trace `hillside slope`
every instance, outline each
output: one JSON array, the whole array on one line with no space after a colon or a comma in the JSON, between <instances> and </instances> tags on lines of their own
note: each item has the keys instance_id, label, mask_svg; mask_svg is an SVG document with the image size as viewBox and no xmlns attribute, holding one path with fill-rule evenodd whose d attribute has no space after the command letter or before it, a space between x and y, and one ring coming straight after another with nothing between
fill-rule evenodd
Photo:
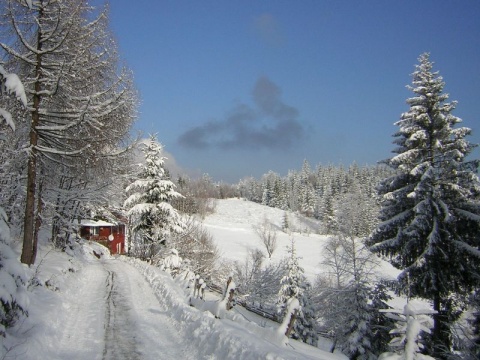
<instances>
[{"instance_id":1,"label":"hillside slope","mask_svg":"<svg viewBox=\"0 0 480 360\"><path fill-rule=\"evenodd\" d=\"M212 235L214 241L219 248L223 257L232 261L245 261L249 250L257 248L265 252L265 248L253 227L262 223L265 219L274 225L277 230L277 238L278 246L272 257L273 262L280 261L287 256L286 248L292 237L295 241L297 253L301 258L298 263L304 268L306 277L312 282L316 275L322 272L321 262L324 258L324 248L330 236L316 234L321 225L318 221L293 213L287 212L289 227L288 233L283 231L282 227L285 211L237 198L228 199L216 200L215 213L208 215L203 223ZM395 279L399 272L387 262L381 260L378 273L382 278Z\"/></svg>"}]
</instances>

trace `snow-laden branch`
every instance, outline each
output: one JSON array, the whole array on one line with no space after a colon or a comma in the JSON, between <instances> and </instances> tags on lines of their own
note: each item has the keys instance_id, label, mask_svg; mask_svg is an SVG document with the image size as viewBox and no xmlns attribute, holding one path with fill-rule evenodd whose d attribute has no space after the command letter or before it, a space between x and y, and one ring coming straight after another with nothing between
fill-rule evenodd
<instances>
[{"instance_id":1,"label":"snow-laden branch","mask_svg":"<svg viewBox=\"0 0 480 360\"><path fill-rule=\"evenodd\" d=\"M48 153L62 155L68 156L80 154L88 148L91 146L87 145L80 149L76 150L68 151L64 151L52 148L46 147L37 144L36 149L39 151L43 153Z\"/></svg>"},{"instance_id":2,"label":"snow-laden branch","mask_svg":"<svg viewBox=\"0 0 480 360\"><path fill-rule=\"evenodd\" d=\"M15 125L12 118L11 114L9 112L2 108L0 108L0 116L4 118L8 126L10 126L13 131L15 131Z\"/></svg>"},{"instance_id":3,"label":"snow-laden branch","mask_svg":"<svg viewBox=\"0 0 480 360\"><path fill-rule=\"evenodd\" d=\"M476 257L480 258L480 249L477 248L469 245L462 241L455 241L454 243L460 248L462 248L467 251L472 255L476 256Z\"/></svg>"},{"instance_id":4,"label":"snow-laden branch","mask_svg":"<svg viewBox=\"0 0 480 360\"><path fill-rule=\"evenodd\" d=\"M8 73L0 64L0 75L5 79L4 84L7 93L14 93L17 99L20 100L25 107L27 106L27 100L25 90L23 85L19 78L16 74Z\"/></svg>"},{"instance_id":5,"label":"snow-laden branch","mask_svg":"<svg viewBox=\"0 0 480 360\"><path fill-rule=\"evenodd\" d=\"M461 209L458 209L458 208L454 210L460 215L466 219L471 220L476 222L480 222L480 215Z\"/></svg>"}]
</instances>

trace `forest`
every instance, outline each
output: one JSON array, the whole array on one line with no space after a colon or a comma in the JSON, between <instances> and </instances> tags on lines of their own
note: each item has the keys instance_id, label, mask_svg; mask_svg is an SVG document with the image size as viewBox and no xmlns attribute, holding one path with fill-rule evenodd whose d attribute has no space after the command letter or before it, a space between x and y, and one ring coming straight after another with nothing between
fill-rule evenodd
<instances>
[{"instance_id":1,"label":"forest","mask_svg":"<svg viewBox=\"0 0 480 360\"><path fill-rule=\"evenodd\" d=\"M460 126L461 119L452 114L457 104L443 91L445 83L426 52L420 55L408 89L413 93L407 100L408 111L400 115L393 138L392 157L374 166L319 164L313 167L305 160L283 177L271 170L259 179L245 178L236 184L217 183L206 174L194 180L183 174L172 176L166 167L161 143L155 134L144 140L131 134L137 115L139 99L131 70L123 63L108 23L108 9L95 9L83 0L30 1L4 0L0 6L0 275L0 339L29 312L27 294L31 286L39 286L34 275L28 279L22 269L38 264L37 251L45 241L64 252L80 241L79 220L89 218L109 221L120 215L128 220L130 231L127 254L165 269L174 275L186 270L212 284L222 270L220 255L201 219L215 211L215 199L240 198L284 211L282 231L289 232L289 214L300 214L319 223L316 233L330 236L325 248L330 256L322 266L331 270L332 277L319 277L311 284L303 274L293 240L289 249L289 258L282 265L263 261L275 250L276 231L266 222L256 229L267 253L252 252L247 262L232 269L238 295L249 294L247 306L275 311L279 319L296 317L286 329L286 335L315 346L319 336L327 337L350 359L477 359L480 355L480 184L477 173L480 161L469 156L476 145L467 141L472 129ZM386 305L391 294L428 301L432 309L418 314L407 306L401 313ZM401 271L396 281L374 283L369 276L371 268L381 257ZM179 265L171 253L188 260Z\"/></svg>"}]
</instances>

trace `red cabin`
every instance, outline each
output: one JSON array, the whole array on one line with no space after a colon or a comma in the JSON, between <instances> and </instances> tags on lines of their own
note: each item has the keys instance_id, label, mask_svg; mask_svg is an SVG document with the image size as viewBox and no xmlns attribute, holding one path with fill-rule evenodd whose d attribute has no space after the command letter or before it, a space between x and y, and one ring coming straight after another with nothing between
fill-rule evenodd
<instances>
[{"instance_id":1,"label":"red cabin","mask_svg":"<svg viewBox=\"0 0 480 360\"><path fill-rule=\"evenodd\" d=\"M111 254L125 254L125 224L119 223L114 224L100 220L81 220L80 227L80 234L81 238L97 242L105 246L110 250Z\"/></svg>"}]
</instances>

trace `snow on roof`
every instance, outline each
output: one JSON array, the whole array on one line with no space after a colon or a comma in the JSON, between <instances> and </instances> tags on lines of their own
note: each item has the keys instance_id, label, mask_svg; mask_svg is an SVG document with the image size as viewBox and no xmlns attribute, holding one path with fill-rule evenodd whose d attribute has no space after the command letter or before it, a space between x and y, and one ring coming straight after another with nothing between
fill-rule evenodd
<instances>
[{"instance_id":1,"label":"snow on roof","mask_svg":"<svg viewBox=\"0 0 480 360\"><path fill-rule=\"evenodd\" d=\"M98 226L96 227L105 226L116 226L115 224L100 220L84 219L82 219L80 223L83 226L89 226L93 227Z\"/></svg>"}]
</instances>

